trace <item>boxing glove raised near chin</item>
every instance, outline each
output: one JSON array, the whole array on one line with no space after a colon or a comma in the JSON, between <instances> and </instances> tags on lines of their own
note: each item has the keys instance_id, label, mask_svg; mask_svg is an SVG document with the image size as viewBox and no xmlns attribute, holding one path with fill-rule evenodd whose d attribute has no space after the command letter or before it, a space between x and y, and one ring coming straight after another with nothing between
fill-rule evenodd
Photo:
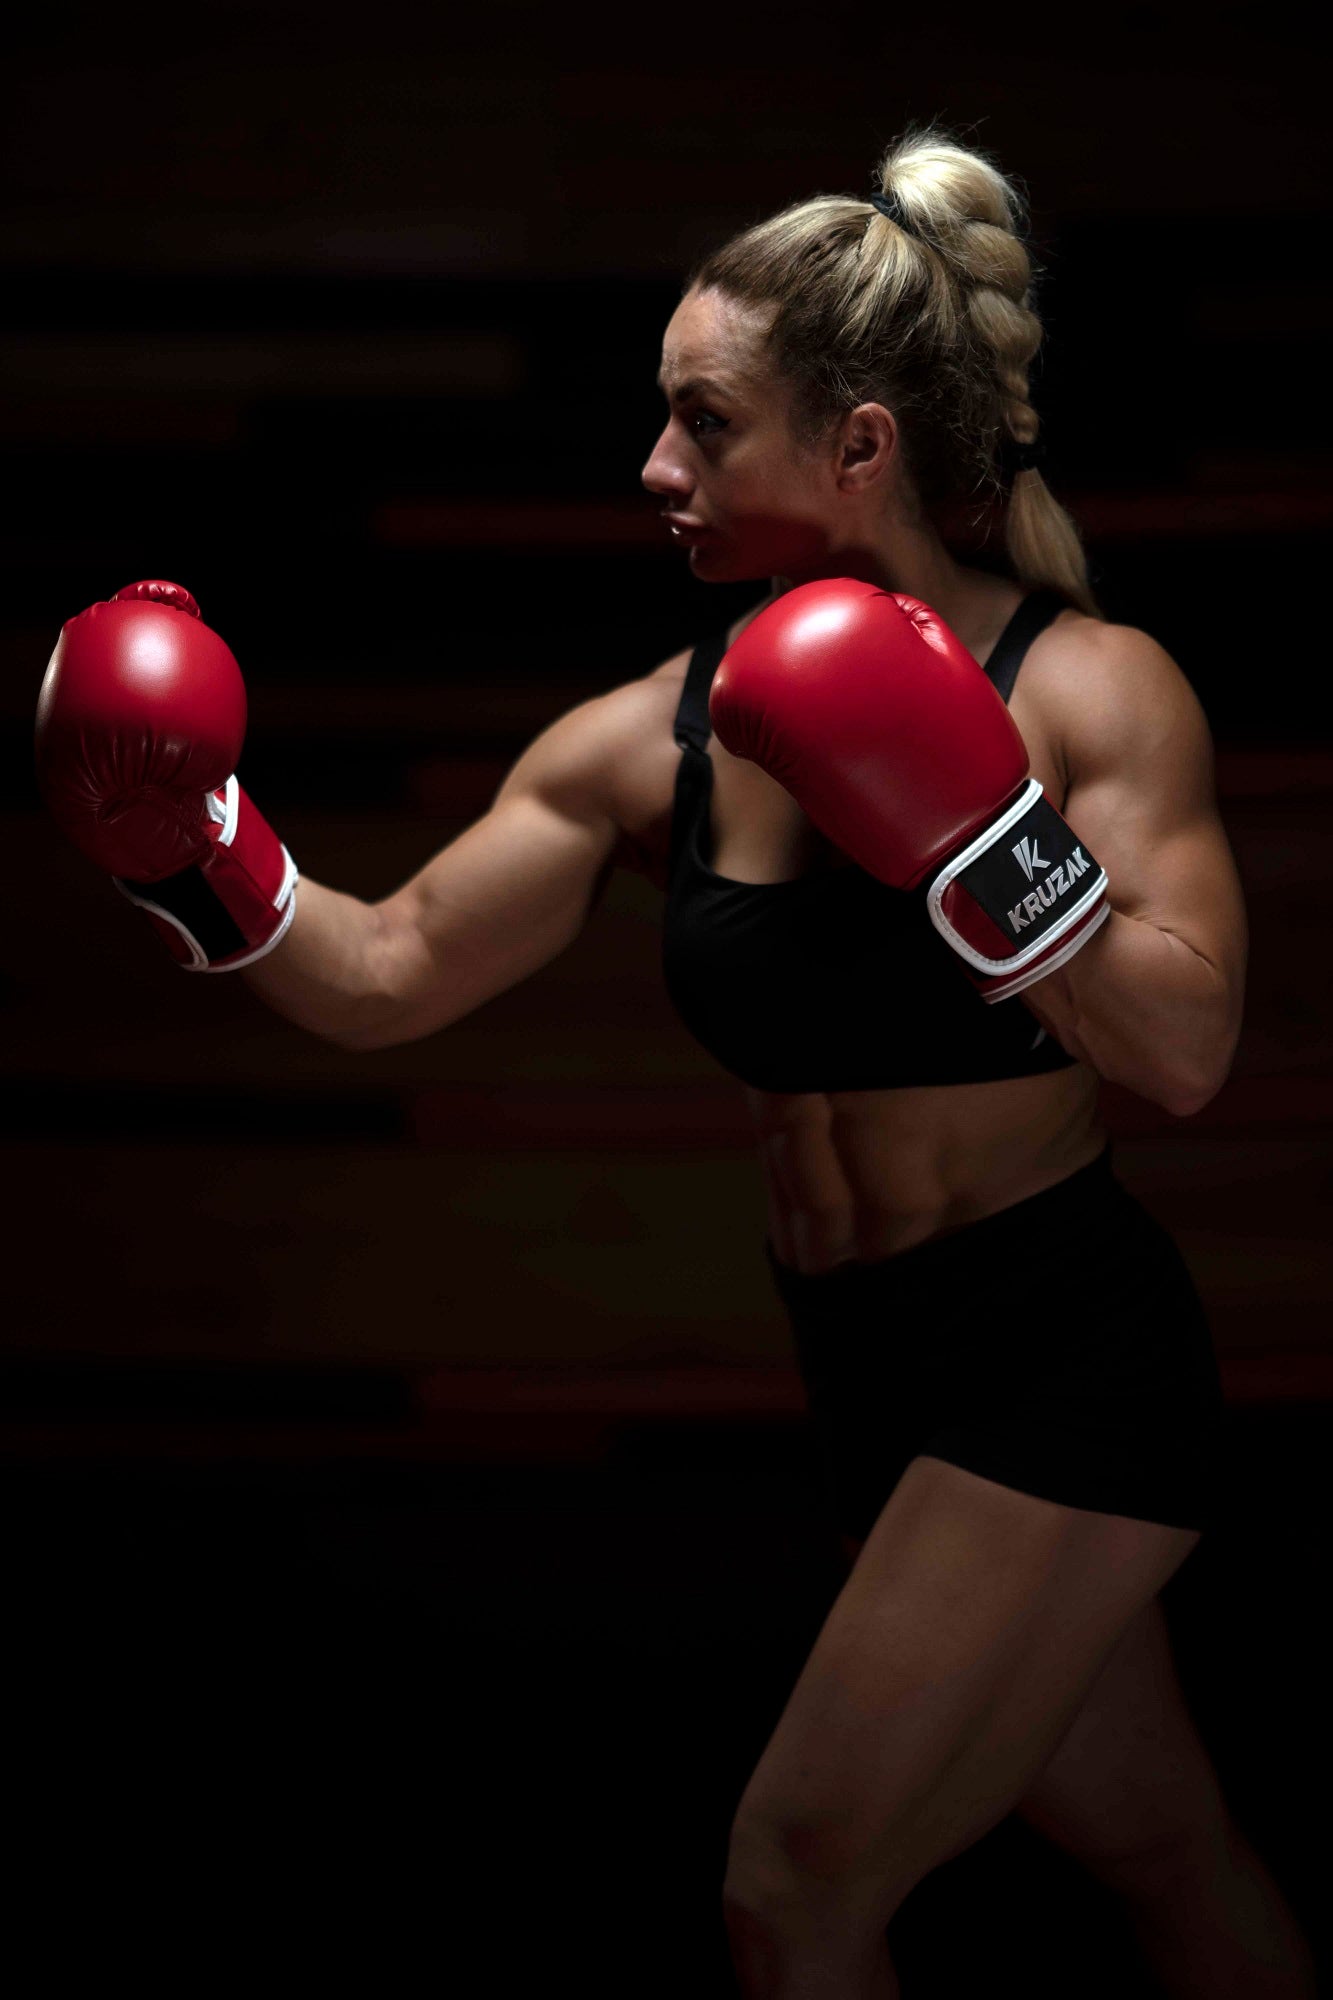
<instances>
[{"instance_id":1,"label":"boxing glove raised near chin","mask_svg":"<svg viewBox=\"0 0 1333 2000\"><path fill-rule=\"evenodd\" d=\"M64 625L39 694L36 730L37 774L44 800L68 837L147 914L177 962L190 970L229 971L255 962L279 943L294 915L297 870L285 848L234 776L246 725L246 696L238 664L222 640L204 624L193 596L175 584L144 581L92 606Z\"/></svg>"},{"instance_id":2,"label":"boxing glove raised near chin","mask_svg":"<svg viewBox=\"0 0 1333 2000\"><path fill-rule=\"evenodd\" d=\"M727 750L757 763L786 789L825 836L874 876L897 889L922 891L927 913L987 1002L1008 998L1069 961L1108 916L1107 877L1031 776L1026 746L1001 696L960 641L927 605L852 579L831 579L788 591L754 619L724 656L709 692L711 725Z\"/></svg>"}]
</instances>

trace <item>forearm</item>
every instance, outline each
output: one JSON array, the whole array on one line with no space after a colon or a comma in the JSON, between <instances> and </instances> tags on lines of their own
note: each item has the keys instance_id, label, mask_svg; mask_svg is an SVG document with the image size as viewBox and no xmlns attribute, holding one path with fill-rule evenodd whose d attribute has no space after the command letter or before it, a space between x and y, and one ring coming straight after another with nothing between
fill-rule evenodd
<instances>
[{"instance_id":1,"label":"forearm","mask_svg":"<svg viewBox=\"0 0 1333 2000\"><path fill-rule=\"evenodd\" d=\"M280 944L241 974L253 991L280 1015L319 1036L349 1048L381 1046L394 1039L392 1025L396 1004L388 976L390 958L382 909L303 877L297 887L294 919Z\"/></svg>"},{"instance_id":2,"label":"forearm","mask_svg":"<svg viewBox=\"0 0 1333 2000\"><path fill-rule=\"evenodd\" d=\"M1065 965L1005 1004L1025 1004L1054 1038L1108 1081L1118 1083L1178 1114L1187 1115L1200 1108L1219 1089L1229 1070L1239 1030L1237 1002L1222 972L1177 936L1115 910L1087 944Z\"/></svg>"}]
</instances>

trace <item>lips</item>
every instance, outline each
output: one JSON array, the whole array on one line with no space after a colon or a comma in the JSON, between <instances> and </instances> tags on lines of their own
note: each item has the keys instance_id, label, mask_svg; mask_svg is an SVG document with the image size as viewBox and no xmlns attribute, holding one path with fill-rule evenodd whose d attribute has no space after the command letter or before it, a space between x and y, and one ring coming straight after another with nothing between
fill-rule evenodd
<instances>
[{"instance_id":1,"label":"lips","mask_svg":"<svg viewBox=\"0 0 1333 2000\"><path fill-rule=\"evenodd\" d=\"M663 516L674 539L680 541L696 540L709 531L705 526L686 517L668 513Z\"/></svg>"}]
</instances>

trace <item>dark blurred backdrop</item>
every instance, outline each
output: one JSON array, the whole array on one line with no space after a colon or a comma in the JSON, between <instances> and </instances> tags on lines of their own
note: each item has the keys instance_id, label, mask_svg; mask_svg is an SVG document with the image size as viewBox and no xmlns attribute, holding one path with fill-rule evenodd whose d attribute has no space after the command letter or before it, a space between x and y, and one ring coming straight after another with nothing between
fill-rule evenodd
<instances>
[{"instance_id":1,"label":"dark blurred backdrop","mask_svg":"<svg viewBox=\"0 0 1333 2000\"><path fill-rule=\"evenodd\" d=\"M1177 1234L1210 1307L1237 1427L1230 1513L1168 1589L1178 1653L1229 1792L1312 1924L1315 1875L1300 1806L1328 1773L1316 1643L1328 1520L1330 1034L1326 999L1333 724L1322 629L1331 497L1328 76L1294 7L894 12L842 4L586 16L507 1L464 12L387 4L352 15L278 3L63 9L10 25L3 208L6 539L0 549L0 719L7 751L10 1303L0 1364L15 1629L13 1729L34 1776L26 1825L38 1876L64 1897L119 1879L131 1810L147 1819L130 1864L184 1895L193 1942L291 1913L289 1871L317 1856L307 1951L347 1952L371 1909L380 1991L406 1986L407 1939L433 1927L440 1977L482 1950L487 1991L520 1992L570 1967L589 1991L728 1993L715 1899L730 1812L838 1582L837 1559L760 1243L764 1209L737 1088L684 1036L659 988L657 892L620 876L580 942L541 975L425 1044L359 1057L326 1048L265 1012L239 979L189 980L40 814L31 776L32 706L61 621L139 575L185 582L244 664L252 709L242 777L309 875L370 897L387 892L482 811L520 748L573 702L638 675L755 600L761 587L694 584L638 482L661 421L659 342L689 263L733 229L814 191L864 191L880 150L906 121L939 118L1028 184L1048 343L1035 384L1056 489L1082 523L1104 607L1167 644L1204 702L1253 929L1249 1019L1232 1082L1190 1121L1108 1089L1121 1176ZM899 1919L901 1961L927 1995L1021 1963L1031 1994L1136 1990L1112 1909L1010 1824L922 1887ZM132 1897L105 1934L114 1957L157 1950Z\"/></svg>"}]
</instances>

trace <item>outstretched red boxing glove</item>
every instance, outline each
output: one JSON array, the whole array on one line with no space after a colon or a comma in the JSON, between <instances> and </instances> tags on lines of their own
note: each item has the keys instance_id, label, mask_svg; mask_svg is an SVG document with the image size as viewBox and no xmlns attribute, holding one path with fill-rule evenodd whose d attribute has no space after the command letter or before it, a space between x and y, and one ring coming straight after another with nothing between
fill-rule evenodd
<instances>
[{"instance_id":1,"label":"outstretched red boxing glove","mask_svg":"<svg viewBox=\"0 0 1333 2000\"><path fill-rule=\"evenodd\" d=\"M903 890L922 888L929 917L988 1003L1015 995L1069 960L1110 914L1106 876L1030 774L1027 750L1002 698L961 642L926 604L849 578L800 585L758 615L726 653L712 682L709 717L726 749L756 763L784 786L822 833L879 880Z\"/></svg>"},{"instance_id":2,"label":"outstretched red boxing glove","mask_svg":"<svg viewBox=\"0 0 1333 2000\"><path fill-rule=\"evenodd\" d=\"M177 961L190 970L224 971L252 964L274 948L293 919L298 874L289 853L237 782L235 772L246 725L246 696L239 667L225 643L203 623L194 597L175 584L153 581L131 585L64 624L37 702L36 749L39 784L52 813L72 841L147 913Z\"/></svg>"}]
</instances>

